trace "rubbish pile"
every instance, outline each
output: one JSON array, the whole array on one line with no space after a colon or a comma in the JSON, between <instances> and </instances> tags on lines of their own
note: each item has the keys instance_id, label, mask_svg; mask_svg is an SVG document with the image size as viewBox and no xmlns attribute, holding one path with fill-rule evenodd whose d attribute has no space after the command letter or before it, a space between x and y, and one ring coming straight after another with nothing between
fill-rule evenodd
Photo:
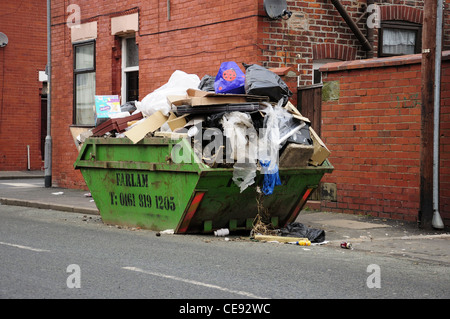
<instances>
[{"instance_id":1,"label":"rubbish pile","mask_svg":"<svg viewBox=\"0 0 450 319\"><path fill-rule=\"evenodd\" d=\"M127 138L135 144L148 137L161 137L175 140L188 139L200 163L216 168L233 168L233 180L240 188L241 192L254 183L257 170L264 174L264 183L262 190L265 195L271 195L274 188L281 183L278 174L279 168L297 168L311 165L320 166L331 153L310 125L310 121L301 115L289 100L293 93L278 75L267 69L256 64L248 65L243 63L244 73L235 62L223 62L216 76L206 75L201 79L196 75L177 70L171 76L167 83L150 93L141 100L123 105L108 117L96 122L96 127L78 136L77 140L81 143L88 137Z\"/></svg>"}]
</instances>

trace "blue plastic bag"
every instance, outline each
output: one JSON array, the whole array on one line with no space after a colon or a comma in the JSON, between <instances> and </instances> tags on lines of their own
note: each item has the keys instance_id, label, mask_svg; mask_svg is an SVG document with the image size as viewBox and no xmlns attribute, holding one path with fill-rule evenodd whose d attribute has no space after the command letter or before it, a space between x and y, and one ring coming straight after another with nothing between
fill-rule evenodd
<instances>
[{"instance_id":1,"label":"blue plastic bag","mask_svg":"<svg viewBox=\"0 0 450 319\"><path fill-rule=\"evenodd\" d=\"M220 67L219 71L215 79L214 87L215 89L215 93L245 94L245 74L234 61L230 61L228 62L223 62Z\"/></svg>"},{"instance_id":2,"label":"blue plastic bag","mask_svg":"<svg viewBox=\"0 0 450 319\"><path fill-rule=\"evenodd\" d=\"M275 186L281 185L281 180L280 180L278 167L276 164L274 169L270 170L269 171L270 161L260 161L260 163L262 167L262 171L260 171L264 174L263 185L262 190L265 195L269 195L272 194Z\"/></svg>"}]
</instances>

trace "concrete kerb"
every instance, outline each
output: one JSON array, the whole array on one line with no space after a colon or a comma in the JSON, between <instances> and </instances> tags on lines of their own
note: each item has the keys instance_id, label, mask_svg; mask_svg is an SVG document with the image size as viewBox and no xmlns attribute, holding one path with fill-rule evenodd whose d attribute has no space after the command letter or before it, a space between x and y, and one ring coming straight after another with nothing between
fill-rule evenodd
<instances>
[{"instance_id":1,"label":"concrete kerb","mask_svg":"<svg viewBox=\"0 0 450 319\"><path fill-rule=\"evenodd\" d=\"M94 215L100 215L98 209L93 209L82 207L77 207L70 205L65 205L52 203L48 203L37 201L26 200L11 198L0 198L0 204L6 205L17 206L36 208L43 209L48 209L60 211L71 212Z\"/></svg>"},{"instance_id":2,"label":"concrete kerb","mask_svg":"<svg viewBox=\"0 0 450 319\"><path fill-rule=\"evenodd\" d=\"M44 178L44 173L40 171L29 171L23 172L19 171L19 172L14 171L10 172L6 171L2 171L0 174L0 180L6 180L27 179L35 179Z\"/></svg>"}]
</instances>

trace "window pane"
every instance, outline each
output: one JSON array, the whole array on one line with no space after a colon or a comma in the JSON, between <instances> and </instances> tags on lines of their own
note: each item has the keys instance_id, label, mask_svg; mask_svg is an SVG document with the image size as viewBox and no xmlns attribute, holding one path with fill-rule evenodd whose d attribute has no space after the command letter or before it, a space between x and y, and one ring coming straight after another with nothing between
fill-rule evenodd
<instances>
[{"instance_id":1,"label":"window pane","mask_svg":"<svg viewBox=\"0 0 450 319\"><path fill-rule=\"evenodd\" d=\"M127 38L126 41L126 58L127 56L126 63L126 67L131 67L140 65L139 64L138 51L138 47L136 43L135 38Z\"/></svg>"},{"instance_id":2,"label":"window pane","mask_svg":"<svg viewBox=\"0 0 450 319\"><path fill-rule=\"evenodd\" d=\"M75 49L76 58L75 59L75 69L83 69L94 68L94 44L90 44L88 45L76 46Z\"/></svg>"},{"instance_id":3,"label":"window pane","mask_svg":"<svg viewBox=\"0 0 450 319\"><path fill-rule=\"evenodd\" d=\"M133 72L126 72L127 90L126 101L138 101L139 99L139 74L138 70Z\"/></svg>"},{"instance_id":4,"label":"window pane","mask_svg":"<svg viewBox=\"0 0 450 319\"><path fill-rule=\"evenodd\" d=\"M76 125L94 125L95 123L94 113L95 101L95 72L89 72L91 73L76 74L76 84L75 88L76 100Z\"/></svg>"},{"instance_id":5,"label":"window pane","mask_svg":"<svg viewBox=\"0 0 450 319\"><path fill-rule=\"evenodd\" d=\"M388 54L415 54L416 35L416 31L410 30L393 29L389 28L383 28L383 53Z\"/></svg>"}]
</instances>

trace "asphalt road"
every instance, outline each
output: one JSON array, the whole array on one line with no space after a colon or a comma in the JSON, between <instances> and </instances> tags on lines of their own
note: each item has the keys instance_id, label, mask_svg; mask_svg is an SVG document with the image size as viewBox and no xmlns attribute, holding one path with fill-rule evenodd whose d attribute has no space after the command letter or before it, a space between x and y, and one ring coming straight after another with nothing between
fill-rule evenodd
<instances>
[{"instance_id":1,"label":"asphalt road","mask_svg":"<svg viewBox=\"0 0 450 319\"><path fill-rule=\"evenodd\" d=\"M93 216L22 207L0 205L0 299L76 299L80 298L117 299L229 299L324 299L381 299L385 298L446 299L450 297L448 267L361 251L341 249L324 245L305 247L286 244L254 242L245 237L231 236L228 240L210 235L157 235L154 231L120 228L103 224L99 216Z\"/></svg>"}]
</instances>

